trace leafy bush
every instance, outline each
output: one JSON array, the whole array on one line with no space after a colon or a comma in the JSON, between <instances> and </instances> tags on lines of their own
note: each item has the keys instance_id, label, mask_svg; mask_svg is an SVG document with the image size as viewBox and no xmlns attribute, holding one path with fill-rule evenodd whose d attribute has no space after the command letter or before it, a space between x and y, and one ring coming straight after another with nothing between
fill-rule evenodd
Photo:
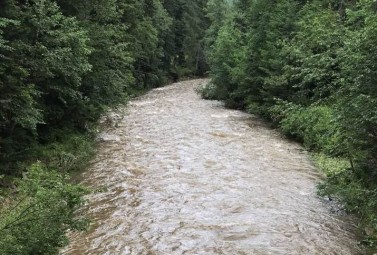
<instances>
[{"instance_id":1,"label":"leafy bush","mask_svg":"<svg viewBox=\"0 0 377 255\"><path fill-rule=\"evenodd\" d=\"M52 169L56 169L62 173L66 173L71 171L80 170L86 167L87 163L94 154L94 142L92 136L87 134L72 133L72 131L66 130L67 131L55 132L56 136L52 135L47 139L50 141L55 141L43 146L38 146L34 153L33 160L37 159L44 163L48 168ZM64 135L61 133L65 133Z\"/></svg>"},{"instance_id":2,"label":"leafy bush","mask_svg":"<svg viewBox=\"0 0 377 255\"><path fill-rule=\"evenodd\" d=\"M351 168L351 165L349 160L345 158L339 157L333 157L326 155L322 153L315 153L311 155L313 156L312 157L316 166L320 169L327 175L325 176L331 177L341 173L342 172L346 170Z\"/></svg>"},{"instance_id":3,"label":"leafy bush","mask_svg":"<svg viewBox=\"0 0 377 255\"><path fill-rule=\"evenodd\" d=\"M207 84L206 84L203 86L196 89L196 92L204 99L212 100L216 100L219 99L218 96L217 87L211 82Z\"/></svg>"},{"instance_id":4,"label":"leafy bush","mask_svg":"<svg viewBox=\"0 0 377 255\"><path fill-rule=\"evenodd\" d=\"M60 174L55 171L50 171L39 163L32 166L25 177L17 183L17 195L10 198L0 210L1 215L0 222L0 255L42 255L58 254L58 249L68 243L65 234L68 229L75 230L82 230L86 228L88 222L84 219L75 217L74 213L77 208L84 203L82 197L87 191L80 186L67 183L68 177Z\"/></svg>"},{"instance_id":5,"label":"leafy bush","mask_svg":"<svg viewBox=\"0 0 377 255\"><path fill-rule=\"evenodd\" d=\"M346 165L345 161L339 160L344 164L343 166L333 165L334 159L330 159L330 163L325 163L325 169L329 166L328 179L319 185L319 194L335 197L341 200L348 211L357 214L360 218L362 227L366 236L364 243L372 247L376 247L377 235L377 186L369 187L365 185L365 181L359 177L358 173L353 169L350 166L342 170L339 168L347 166ZM323 165L323 162L319 165L320 169ZM333 170L337 168L337 172Z\"/></svg>"},{"instance_id":6,"label":"leafy bush","mask_svg":"<svg viewBox=\"0 0 377 255\"><path fill-rule=\"evenodd\" d=\"M343 155L347 153L344 149L344 141L339 124L335 119L334 112L329 106L316 106L304 107L290 103L280 101L277 105L273 106L270 110L271 115L275 121L280 123L280 127L283 132L288 135L297 138L303 142L305 146L312 150L323 152L330 155Z\"/></svg>"}]
</instances>

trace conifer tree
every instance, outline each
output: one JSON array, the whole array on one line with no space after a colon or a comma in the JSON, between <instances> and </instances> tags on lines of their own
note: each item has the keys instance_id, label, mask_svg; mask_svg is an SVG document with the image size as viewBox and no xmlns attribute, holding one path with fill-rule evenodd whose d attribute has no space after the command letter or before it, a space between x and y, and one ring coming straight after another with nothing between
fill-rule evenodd
<instances>
[{"instance_id":1,"label":"conifer tree","mask_svg":"<svg viewBox=\"0 0 377 255\"><path fill-rule=\"evenodd\" d=\"M22 156L27 150L21 148L27 148L38 138L36 133L43 134L42 130L66 123L77 124L77 110L85 100L80 90L83 75L90 70L91 66L88 62L88 57L90 50L87 37L85 31L81 29L76 19L63 16L55 2L48 0L30 0L25 3L14 0L10 0L4 3L0 11L1 16L18 21L9 24L4 33L4 38L9 41L8 46L8 51L3 54L8 64L4 67L2 82L5 97L3 112L7 110L5 120L6 124L3 128L3 154L7 157L13 154ZM7 162L15 167L12 160ZM13 157L14 161L20 157Z\"/></svg>"}]
</instances>

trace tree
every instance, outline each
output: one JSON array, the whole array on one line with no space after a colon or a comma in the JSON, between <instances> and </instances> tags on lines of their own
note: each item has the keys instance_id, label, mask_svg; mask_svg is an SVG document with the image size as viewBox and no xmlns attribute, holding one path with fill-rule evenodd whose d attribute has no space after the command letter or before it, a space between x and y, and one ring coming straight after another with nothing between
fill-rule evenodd
<instances>
[{"instance_id":1,"label":"tree","mask_svg":"<svg viewBox=\"0 0 377 255\"><path fill-rule=\"evenodd\" d=\"M344 29L338 13L326 7L323 9L315 3L305 5L300 14L302 17L297 25L297 31L291 41L285 44L284 51L288 53L287 58L291 60L289 64L285 67L286 71L289 75L288 79L292 87L296 88L296 93L291 99L296 103L306 105L319 101L324 101L333 95L339 88L340 72L338 52L343 46L344 36Z\"/></svg>"},{"instance_id":2,"label":"tree","mask_svg":"<svg viewBox=\"0 0 377 255\"><path fill-rule=\"evenodd\" d=\"M133 71L134 76L136 79L136 84L138 88L149 88L158 86L164 83L166 70L163 70L163 65L162 60L164 57L163 44L164 46L164 36L170 30L171 20L167 13L164 9L160 1L156 0L147 0L141 1L129 0L122 3L122 7L123 13L121 21L127 26L126 32L128 36L129 40L128 40L132 56L135 60Z\"/></svg>"},{"instance_id":3,"label":"tree","mask_svg":"<svg viewBox=\"0 0 377 255\"><path fill-rule=\"evenodd\" d=\"M79 20L80 24L88 33L89 40L88 44L92 50L88 61L93 68L83 76L83 81L80 90L86 101L77 110L83 117L81 123L93 122L98 118L106 107L115 105L126 100L130 89L134 84L134 79L132 71L134 61L129 43L127 43L128 37L126 33L127 25L121 22L123 12L120 8L118 1L106 1L102 0L82 1L59 0L59 4L66 15L74 16Z\"/></svg>"},{"instance_id":4,"label":"tree","mask_svg":"<svg viewBox=\"0 0 377 255\"><path fill-rule=\"evenodd\" d=\"M11 47L9 41L3 38L3 32L1 29L7 26L18 26L19 22L12 20L1 18L0 21L0 160L2 163L0 166L4 172L11 172L13 168L12 165L15 156L18 150L22 146L21 142L29 141L30 133L35 133L37 124L43 122L41 112L37 105L39 94L34 85L28 85L24 83L29 74L26 68L21 65L13 56L15 53L15 48Z\"/></svg>"},{"instance_id":5,"label":"tree","mask_svg":"<svg viewBox=\"0 0 377 255\"><path fill-rule=\"evenodd\" d=\"M84 99L79 89L81 85L82 77L91 67L88 62L88 57L90 50L87 44L88 38L75 19L63 16L58 7L53 1L34 0L26 3L10 0L2 4L0 15L17 21L17 23L9 24L4 34L4 38L9 41L9 49L4 55L9 63L4 67L4 73L2 79L4 94L7 98L3 108L6 112L5 122L7 123L3 128L3 156L8 157L14 153L20 157L13 158L18 161L26 152L23 148L27 148L38 139L37 133L41 134L43 127L60 125L65 122L77 125L77 119L75 119L76 109L83 104ZM34 135L30 135L30 131L36 131ZM13 93L15 99L9 100Z\"/></svg>"},{"instance_id":6,"label":"tree","mask_svg":"<svg viewBox=\"0 0 377 255\"><path fill-rule=\"evenodd\" d=\"M164 6L173 20L172 34L165 39L166 47L172 46L168 52L164 62L172 69L171 71L172 75L178 77L190 75L204 75L208 68L204 52L204 40L205 32L209 25L205 10L207 2L207 0L197 0L189 2L181 0L179 1L168 0L164 2Z\"/></svg>"},{"instance_id":7,"label":"tree","mask_svg":"<svg viewBox=\"0 0 377 255\"><path fill-rule=\"evenodd\" d=\"M369 182L375 183L377 179L377 171L375 166L377 155L377 114L374 110L377 104L377 48L376 44L377 36L377 30L376 5L374 1L367 0L360 3L355 10L348 12L349 20L349 28L346 35L344 44L345 46L341 52L341 77L340 82L341 86L338 95L339 105L337 106L344 129L348 136L349 147L352 153L352 157L361 164L368 165L362 167L365 171L363 175L365 179Z\"/></svg>"}]
</instances>

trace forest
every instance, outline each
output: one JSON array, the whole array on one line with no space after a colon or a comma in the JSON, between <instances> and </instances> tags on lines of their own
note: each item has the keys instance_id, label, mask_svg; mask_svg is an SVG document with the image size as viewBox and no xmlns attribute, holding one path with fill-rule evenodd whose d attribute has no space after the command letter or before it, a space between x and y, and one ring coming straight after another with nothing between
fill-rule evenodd
<instances>
[{"instance_id":1,"label":"forest","mask_svg":"<svg viewBox=\"0 0 377 255\"><path fill-rule=\"evenodd\" d=\"M231 3L224 1L208 1L210 26L207 32L207 54L212 82L201 91L205 98L224 100L228 107L239 109L261 116L270 121L286 135L303 143L306 148L312 152L315 164L324 171L327 177L326 181L319 185L319 193L331 199L336 198L342 200L346 211L356 214L360 219L360 225L366 236L363 243L372 246L376 245L377 229L377 55L377 2L373 0L325 1L320 0L306 1L284 0L284 1L241 0Z\"/></svg>"},{"instance_id":2,"label":"forest","mask_svg":"<svg viewBox=\"0 0 377 255\"><path fill-rule=\"evenodd\" d=\"M94 138L98 118L108 109L124 103L130 98L150 89L184 77L202 75L207 69L204 53L203 37L209 24L205 14L205 1L156 0L1 0L0 5L0 172L1 200L0 235L0 254L8 255L29 254L57 254L59 248L66 244L65 231L70 230L84 230L88 224L85 218L73 213L84 201L82 197L87 191L82 187L69 182L69 173L84 168L94 151Z\"/></svg>"},{"instance_id":3,"label":"forest","mask_svg":"<svg viewBox=\"0 0 377 255\"><path fill-rule=\"evenodd\" d=\"M358 216L361 230L365 233L364 245L377 246L377 2L373 0L287 0L279 1L243 0L0 0L0 255L56 254L68 241L65 235L68 230L85 230L88 225L87 218L75 212L85 203L83 196L90 191L70 181L70 174L85 168L95 151L95 138L99 118L107 111L150 89L186 78L208 76L212 81L200 91L204 98L224 101L227 107L246 111L265 118L289 138L299 141L312 153L314 162L328 178L319 185L319 194L342 201L345 210Z\"/></svg>"}]
</instances>

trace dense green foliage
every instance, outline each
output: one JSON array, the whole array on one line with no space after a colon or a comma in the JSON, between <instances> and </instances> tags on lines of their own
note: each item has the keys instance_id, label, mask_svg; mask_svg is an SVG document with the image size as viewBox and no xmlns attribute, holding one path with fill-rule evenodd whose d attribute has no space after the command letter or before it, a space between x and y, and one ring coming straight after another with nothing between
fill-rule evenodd
<instances>
[{"instance_id":1,"label":"dense green foliage","mask_svg":"<svg viewBox=\"0 0 377 255\"><path fill-rule=\"evenodd\" d=\"M136 1L98 0L83 1L61 0L31 0L27 1L7 0L0 3L0 169L0 173L16 174L23 168L18 163L29 159L32 151L41 144L61 139L60 130L65 129L81 132L88 131L107 107L123 102L139 90L159 86L171 79L177 79L184 75L202 75L207 71L203 48L204 34L208 22L204 12L205 1L198 0L193 3L151 0Z\"/></svg>"},{"instance_id":2,"label":"dense green foliage","mask_svg":"<svg viewBox=\"0 0 377 255\"><path fill-rule=\"evenodd\" d=\"M377 6L374 0L346 1L331 1L313 0L309 1L287 0L282 1L244 0L237 0L230 3L223 1L217 5L209 1L209 16L211 23L206 39L209 64L212 83L203 89L203 97L224 100L228 106L243 109L263 116L273 121L288 135L303 142L309 149L322 155L316 157L319 166L324 168L329 178L321 187L321 193L343 199L347 209L360 215L364 226L371 238L377 236L377 97ZM224 7L230 11L224 13ZM223 18L217 19L220 14Z\"/></svg>"},{"instance_id":3,"label":"dense green foliage","mask_svg":"<svg viewBox=\"0 0 377 255\"><path fill-rule=\"evenodd\" d=\"M191 76L203 75L208 71L204 50L204 35L209 23L206 13L206 0L184 1L132 0L0 0L0 200L1 204L0 237L0 254L56 254L58 248L65 244L64 232L68 229L82 229L74 219L73 212L81 203L82 188L67 184L64 175L71 171L83 168L93 153L93 136L97 120L108 108L126 102L128 98L138 94L147 89L160 86L169 81ZM6 192L2 187L11 187L11 192Z\"/></svg>"},{"instance_id":4,"label":"dense green foliage","mask_svg":"<svg viewBox=\"0 0 377 255\"><path fill-rule=\"evenodd\" d=\"M171 80L204 75L209 71L213 82L202 91L205 97L224 100L227 106L259 114L273 121L287 135L301 141L316 154L315 161L328 174L328 179L321 187L321 193L342 198L348 210L359 214L372 242L377 235L377 41L377 5L374 0L310 1L294 0L274 1L252 0L5 0L0 2L0 178L1 219L0 224L0 254L56 254L58 249L66 243L64 234L67 229L84 229L85 221L75 218L74 212L82 203L83 188L66 183L66 172L83 168L93 153L92 135L97 120L106 110L149 88L157 87ZM4 192L2 186L12 187L10 193Z\"/></svg>"},{"instance_id":5,"label":"dense green foliage","mask_svg":"<svg viewBox=\"0 0 377 255\"><path fill-rule=\"evenodd\" d=\"M173 19L172 28L172 32L166 35L165 40L165 49L164 65L168 68L173 79L180 79L181 77L194 75L198 76L206 74L207 69L207 65L204 53L204 35L206 30L209 25L205 10L207 0L194 0L190 1L182 0L164 0L164 6L169 14Z\"/></svg>"},{"instance_id":6,"label":"dense green foliage","mask_svg":"<svg viewBox=\"0 0 377 255\"><path fill-rule=\"evenodd\" d=\"M87 221L74 215L75 209L84 202L81 197L86 191L76 185L66 184L66 177L56 172L47 171L39 164L34 164L29 170L26 177L17 183L19 191L19 194L12 201L5 204L1 209L2 216L0 220L0 254L24 255L25 254L57 254L58 248L63 246L67 241L64 234L68 229L75 230L80 230L86 227Z\"/></svg>"}]
</instances>

